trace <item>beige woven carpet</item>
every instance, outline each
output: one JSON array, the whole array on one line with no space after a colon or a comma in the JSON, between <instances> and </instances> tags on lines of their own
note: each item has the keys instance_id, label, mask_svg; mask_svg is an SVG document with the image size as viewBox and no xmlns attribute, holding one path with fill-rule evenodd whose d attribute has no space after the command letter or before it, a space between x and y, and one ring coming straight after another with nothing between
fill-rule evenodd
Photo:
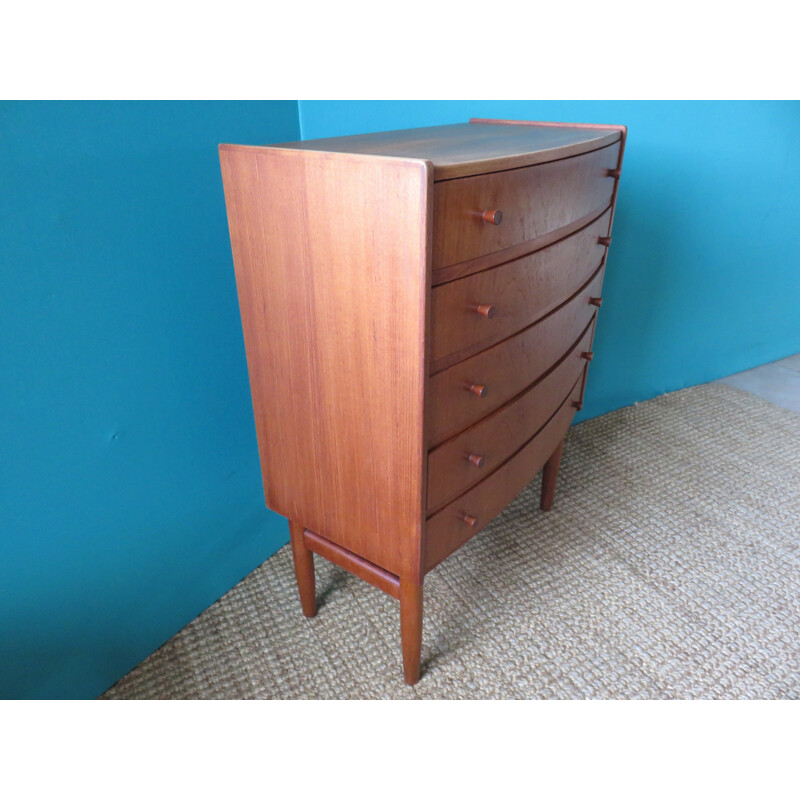
<instances>
[{"instance_id":1,"label":"beige woven carpet","mask_svg":"<svg viewBox=\"0 0 800 800\"><path fill-rule=\"evenodd\" d=\"M426 577L422 678L414 688L402 683L398 606L394 600L316 556L320 610L313 621L302 617L287 545L112 688L107 698L800 698L800 415L725 385L711 384L666 395L575 426L568 436L555 505L548 514L538 510L538 478L494 523Z\"/></svg>"}]
</instances>

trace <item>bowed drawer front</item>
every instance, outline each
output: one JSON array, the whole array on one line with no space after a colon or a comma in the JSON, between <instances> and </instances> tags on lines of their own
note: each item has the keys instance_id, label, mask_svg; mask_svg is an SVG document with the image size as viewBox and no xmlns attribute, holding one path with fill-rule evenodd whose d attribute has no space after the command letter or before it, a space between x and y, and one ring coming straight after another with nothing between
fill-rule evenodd
<instances>
[{"instance_id":1,"label":"bowed drawer front","mask_svg":"<svg viewBox=\"0 0 800 800\"><path fill-rule=\"evenodd\" d=\"M579 231L557 243L529 255L481 272L434 287L432 292L431 371L437 372L507 337L541 318L564 302L586 282L601 264L605 254L605 242L612 212L608 211Z\"/></svg>"},{"instance_id":2,"label":"bowed drawer front","mask_svg":"<svg viewBox=\"0 0 800 800\"><path fill-rule=\"evenodd\" d=\"M517 397L492 414L431 451L428 458L428 485L427 502L429 515L484 478L538 432L549 419L583 375L587 364L586 355L590 353L594 325L591 321L580 339L548 373Z\"/></svg>"},{"instance_id":3,"label":"bowed drawer front","mask_svg":"<svg viewBox=\"0 0 800 800\"><path fill-rule=\"evenodd\" d=\"M600 301L604 267L600 266L590 280L562 306L539 322L500 343L433 376L429 379L430 429L430 442L435 444L466 427L505 403L537 379L560 358L579 339L596 311L593 301Z\"/></svg>"},{"instance_id":4,"label":"bowed drawer front","mask_svg":"<svg viewBox=\"0 0 800 800\"><path fill-rule=\"evenodd\" d=\"M438 183L434 189L434 205L433 268L437 270L452 264L467 261L523 243L530 242L579 221L596 216L609 206L615 183L614 171L618 165L620 145L616 144L586 154L534 166Z\"/></svg>"},{"instance_id":5,"label":"bowed drawer front","mask_svg":"<svg viewBox=\"0 0 800 800\"><path fill-rule=\"evenodd\" d=\"M576 381L568 396L545 426L510 459L497 470L468 492L431 517L428 522L424 560L428 570L432 568L457 549L482 528L523 490L533 476L539 471L563 439L576 412L581 392L580 381Z\"/></svg>"},{"instance_id":6,"label":"bowed drawer front","mask_svg":"<svg viewBox=\"0 0 800 800\"><path fill-rule=\"evenodd\" d=\"M564 437L582 403L598 319L626 133L624 127L476 120L471 123L268 146L220 145L220 157L266 502L271 509L287 517L302 611L307 617L316 614L315 553L399 599L404 675L409 684L419 679L422 635L422 589L425 574L486 526L543 470L541 509L552 505Z\"/></svg>"}]
</instances>

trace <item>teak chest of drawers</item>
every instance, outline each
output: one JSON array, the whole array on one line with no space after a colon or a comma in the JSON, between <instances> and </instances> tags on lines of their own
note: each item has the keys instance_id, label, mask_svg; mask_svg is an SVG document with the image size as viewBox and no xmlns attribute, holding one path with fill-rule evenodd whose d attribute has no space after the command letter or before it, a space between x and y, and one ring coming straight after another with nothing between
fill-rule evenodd
<instances>
[{"instance_id":1,"label":"teak chest of drawers","mask_svg":"<svg viewBox=\"0 0 800 800\"><path fill-rule=\"evenodd\" d=\"M422 624L423 576L482 529L544 468L541 507L547 510L552 503L564 436L583 400L626 135L625 127L476 120L463 124L292 143L270 147L220 145L220 156L267 507L287 517L303 613L312 617L316 609L313 554L317 553L399 599L405 680L411 684L419 679Z\"/></svg>"}]
</instances>

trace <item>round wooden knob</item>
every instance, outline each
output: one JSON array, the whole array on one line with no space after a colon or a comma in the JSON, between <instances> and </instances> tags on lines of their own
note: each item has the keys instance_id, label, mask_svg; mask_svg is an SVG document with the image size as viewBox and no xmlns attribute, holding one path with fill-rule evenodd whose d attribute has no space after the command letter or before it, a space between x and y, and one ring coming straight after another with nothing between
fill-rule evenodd
<instances>
[{"instance_id":1,"label":"round wooden knob","mask_svg":"<svg viewBox=\"0 0 800 800\"><path fill-rule=\"evenodd\" d=\"M617 168L613 169L608 169L607 172L607 176L617 179L620 177L621 173L621 169Z\"/></svg>"},{"instance_id":2,"label":"round wooden knob","mask_svg":"<svg viewBox=\"0 0 800 800\"><path fill-rule=\"evenodd\" d=\"M581 353L581 357L589 362L593 359L593 352L591 351L586 351Z\"/></svg>"},{"instance_id":3,"label":"round wooden knob","mask_svg":"<svg viewBox=\"0 0 800 800\"><path fill-rule=\"evenodd\" d=\"M475 517L468 514L462 513L459 518L470 527L473 528L478 524L478 519Z\"/></svg>"},{"instance_id":4,"label":"round wooden knob","mask_svg":"<svg viewBox=\"0 0 800 800\"><path fill-rule=\"evenodd\" d=\"M598 237L598 243L603 246L608 247L610 246L612 239L609 235L608 237Z\"/></svg>"},{"instance_id":5,"label":"round wooden knob","mask_svg":"<svg viewBox=\"0 0 800 800\"><path fill-rule=\"evenodd\" d=\"M573 400L572 405L577 411L581 411L583 406L583 403L579 401L574 401Z\"/></svg>"},{"instance_id":6,"label":"round wooden knob","mask_svg":"<svg viewBox=\"0 0 800 800\"><path fill-rule=\"evenodd\" d=\"M589 301L589 305L590 304L597 307L601 307L603 301L601 297L590 297Z\"/></svg>"},{"instance_id":7,"label":"round wooden knob","mask_svg":"<svg viewBox=\"0 0 800 800\"><path fill-rule=\"evenodd\" d=\"M491 305L477 305L472 308L479 314L487 318L493 318L495 315L495 307Z\"/></svg>"},{"instance_id":8,"label":"round wooden knob","mask_svg":"<svg viewBox=\"0 0 800 800\"><path fill-rule=\"evenodd\" d=\"M466 384L466 388L472 393L481 398L485 397L487 392L485 385L473 384Z\"/></svg>"},{"instance_id":9,"label":"round wooden knob","mask_svg":"<svg viewBox=\"0 0 800 800\"><path fill-rule=\"evenodd\" d=\"M490 224L497 225L501 224L503 216L502 210L488 210L482 212L481 217L484 221Z\"/></svg>"},{"instance_id":10,"label":"round wooden knob","mask_svg":"<svg viewBox=\"0 0 800 800\"><path fill-rule=\"evenodd\" d=\"M466 459L474 466L478 468L482 468L484 461L484 457L480 455L474 454L469 454Z\"/></svg>"}]
</instances>

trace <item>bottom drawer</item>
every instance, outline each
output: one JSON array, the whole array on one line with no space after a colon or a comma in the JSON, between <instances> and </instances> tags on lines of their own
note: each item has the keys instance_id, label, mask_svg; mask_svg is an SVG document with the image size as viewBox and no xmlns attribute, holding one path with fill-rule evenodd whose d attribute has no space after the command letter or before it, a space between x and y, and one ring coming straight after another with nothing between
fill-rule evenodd
<instances>
[{"instance_id":1,"label":"bottom drawer","mask_svg":"<svg viewBox=\"0 0 800 800\"><path fill-rule=\"evenodd\" d=\"M480 483L428 519L424 541L424 570L427 572L456 550L490 522L496 516L518 495L540 470L566 434L574 416L582 393L583 379L578 379L568 397L539 433L528 442L519 452Z\"/></svg>"}]
</instances>

